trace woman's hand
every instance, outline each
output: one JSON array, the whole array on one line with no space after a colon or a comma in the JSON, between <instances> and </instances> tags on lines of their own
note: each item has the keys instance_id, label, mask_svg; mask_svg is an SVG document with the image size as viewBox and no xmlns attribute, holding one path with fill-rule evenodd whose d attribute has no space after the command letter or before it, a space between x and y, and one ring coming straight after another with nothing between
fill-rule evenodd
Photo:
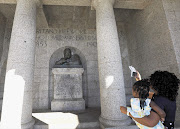
<instances>
[{"instance_id":1,"label":"woman's hand","mask_svg":"<svg viewBox=\"0 0 180 129\"><path fill-rule=\"evenodd\" d=\"M123 114L127 114L127 108L123 106L120 106L120 109Z\"/></svg>"},{"instance_id":2,"label":"woman's hand","mask_svg":"<svg viewBox=\"0 0 180 129\"><path fill-rule=\"evenodd\" d=\"M160 121L164 122L165 120L165 118L160 118Z\"/></svg>"},{"instance_id":3,"label":"woman's hand","mask_svg":"<svg viewBox=\"0 0 180 129\"><path fill-rule=\"evenodd\" d=\"M136 74L135 77L136 81L140 81L141 80L141 76L139 72L136 70Z\"/></svg>"}]
</instances>

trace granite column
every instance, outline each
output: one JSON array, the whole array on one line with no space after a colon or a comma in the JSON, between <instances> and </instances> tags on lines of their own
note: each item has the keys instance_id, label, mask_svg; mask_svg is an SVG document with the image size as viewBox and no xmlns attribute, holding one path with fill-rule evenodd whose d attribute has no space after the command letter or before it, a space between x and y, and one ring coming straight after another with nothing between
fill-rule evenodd
<instances>
[{"instance_id":1,"label":"granite column","mask_svg":"<svg viewBox=\"0 0 180 129\"><path fill-rule=\"evenodd\" d=\"M94 0L93 5L96 11L96 19L97 39L98 59L99 77L100 85L101 107L101 114L100 118L101 126L103 126L103 128L110 126L115 126L115 127L123 125L127 125L131 122L128 119L128 117L120 112L120 106L126 106L126 99L125 94L124 81L121 56L119 42L116 23L114 13L113 7L115 0Z\"/></svg>"},{"instance_id":2,"label":"granite column","mask_svg":"<svg viewBox=\"0 0 180 129\"><path fill-rule=\"evenodd\" d=\"M1 120L1 128L26 129L32 129L34 124L34 121L32 117L32 89L34 69L35 49L36 27L36 0L17 0L17 4L14 19L11 37L8 56L5 83L3 102Z\"/></svg>"}]
</instances>

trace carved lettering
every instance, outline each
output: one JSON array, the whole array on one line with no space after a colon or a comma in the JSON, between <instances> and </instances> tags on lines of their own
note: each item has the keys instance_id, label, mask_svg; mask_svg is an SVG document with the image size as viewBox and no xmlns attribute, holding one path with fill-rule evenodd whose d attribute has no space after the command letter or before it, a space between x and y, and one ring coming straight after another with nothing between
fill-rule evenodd
<instances>
[{"instance_id":1,"label":"carved lettering","mask_svg":"<svg viewBox=\"0 0 180 129\"><path fill-rule=\"evenodd\" d=\"M66 28L68 29L39 29L35 32L38 34L73 34L77 31L76 30L71 28Z\"/></svg>"},{"instance_id":2,"label":"carved lettering","mask_svg":"<svg viewBox=\"0 0 180 129\"><path fill-rule=\"evenodd\" d=\"M36 43L38 47L46 47L47 45L47 40L65 41L75 41L79 42L80 41L84 42L88 42L87 45L87 46L92 47L97 47L97 43L96 42L97 38L96 36L96 32L93 28L93 30L83 29L79 29L79 30L71 28L66 28L68 29L39 29L37 30L37 34Z\"/></svg>"},{"instance_id":3,"label":"carved lettering","mask_svg":"<svg viewBox=\"0 0 180 129\"><path fill-rule=\"evenodd\" d=\"M47 38L45 35L39 35L36 39L36 45L39 47L46 47L47 45L47 40L46 42Z\"/></svg>"},{"instance_id":4,"label":"carved lettering","mask_svg":"<svg viewBox=\"0 0 180 129\"><path fill-rule=\"evenodd\" d=\"M69 28L65 29L39 29L35 32L38 34L75 34L76 33L81 35L86 34L84 35L89 34L96 34L96 30L92 29L90 30L86 29L82 29L78 30L72 28Z\"/></svg>"},{"instance_id":5,"label":"carved lettering","mask_svg":"<svg viewBox=\"0 0 180 129\"><path fill-rule=\"evenodd\" d=\"M80 29L80 34L87 34L86 29L82 29L81 31Z\"/></svg>"},{"instance_id":6,"label":"carved lettering","mask_svg":"<svg viewBox=\"0 0 180 129\"><path fill-rule=\"evenodd\" d=\"M37 39L36 43L38 47L46 47L47 45L46 41L38 41Z\"/></svg>"},{"instance_id":7,"label":"carved lettering","mask_svg":"<svg viewBox=\"0 0 180 129\"><path fill-rule=\"evenodd\" d=\"M61 41L70 41L68 40L75 41L75 40L78 41L83 41L87 40L92 41L96 41L96 36L94 35L90 36L92 35L52 35L48 36L48 39L56 40Z\"/></svg>"},{"instance_id":8,"label":"carved lettering","mask_svg":"<svg viewBox=\"0 0 180 129\"><path fill-rule=\"evenodd\" d=\"M87 42L87 47L97 47L97 42Z\"/></svg>"},{"instance_id":9,"label":"carved lettering","mask_svg":"<svg viewBox=\"0 0 180 129\"><path fill-rule=\"evenodd\" d=\"M80 41L84 40L84 37L81 35L76 35L76 41Z\"/></svg>"}]
</instances>

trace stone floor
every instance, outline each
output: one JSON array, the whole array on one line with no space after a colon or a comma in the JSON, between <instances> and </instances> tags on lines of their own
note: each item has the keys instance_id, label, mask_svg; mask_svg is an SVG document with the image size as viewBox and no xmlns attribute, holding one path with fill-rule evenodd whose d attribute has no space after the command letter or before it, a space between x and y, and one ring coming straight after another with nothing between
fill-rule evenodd
<instances>
[{"instance_id":1,"label":"stone floor","mask_svg":"<svg viewBox=\"0 0 180 129\"><path fill-rule=\"evenodd\" d=\"M99 124L100 108L89 108L84 111L80 111L76 112L72 111L73 112L53 112L49 110L43 111L36 111L33 113L33 117L34 117L36 122L35 123L34 129L76 129L100 129Z\"/></svg>"},{"instance_id":2,"label":"stone floor","mask_svg":"<svg viewBox=\"0 0 180 129\"><path fill-rule=\"evenodd\" d=\"M33 117L34 117L36 122L35 123L34 129L100 129L99 119L100 113L100 108L89 108L84 111L80 111L76 112L72 111L73 112L53 112L49 110L43 111L36 111L33 113ZM107 127L106 129L138 129L135 124L132 124L131 126L115 128L111 127Z\"/></svg>"},{"instance_id":3,"label":"stone floor","mask_svg":"<svg viewBox=\"0 0 180 129\"><path fill-rule=\"evenodd\" d=\"M174 129L180 129L180 121L176 121L175 123L175 127L177 128Z\"/></svg>"},{"instance_id":4,"label":"stone floor","mask_svg":"<svg viewBox=\"0 0 180 129\"><path fill-rule=\"evenodd\" d=\"M35 122L34 129L100 129L99 119L100 113L100 108L89 108L84 111L79 111L73 112L75 111L69 112L53 112L50 110L43 110L37 111L39 110L33 111L33 114L32 114L35 120ZM106 128L107 129L138 129L135 124L132 123L132 125L126 127L122 127ZM176 122L176 128L174 129L180 129L180 122Z\"/></svg>"},{"instance_id":5,"label":"stone floor","mask_svg":"<svg viewBox=\"0 0 180 129\"><path fill-rule=\"evenodd\" d=\"M49 110L41 111L35 111L33 114L34 119L35 117L36 122L34 128L35 129L100 129L99 120L100 112L100 108L89 108L84 111L80 111L74 112L75 111L69 112L53 112ZM122 127L106 128L107 129L138 129L135 124L135 123L132 122L132 125L126 127ZM176 122L176 128L174 129L180 129L180 122Z\"/></svg>"}]
</instances>

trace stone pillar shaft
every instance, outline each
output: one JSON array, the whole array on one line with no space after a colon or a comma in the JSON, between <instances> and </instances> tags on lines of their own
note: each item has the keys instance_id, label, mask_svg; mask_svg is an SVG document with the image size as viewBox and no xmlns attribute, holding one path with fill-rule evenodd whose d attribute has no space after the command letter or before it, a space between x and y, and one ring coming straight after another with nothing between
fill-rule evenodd
<instances>
[{"instance_id":1,"label":"stone pillar shaft","mask_svg":"<svg viewBox=\"0 0 180 129\"><path fill-rule=\"evenodd\" d=\"M122 63L120 49L118 36L116 23L113 8L114 0L95 0L96 17L97 39L98 58L99 76L100 85L101 105L101 111L100 122L105 125L113 126L117 126L125 124L127 124L128 123L124 121L127 120L127 116L121 113L120 110L120 106L126 106L126 101L124 84L124 80L122 67Z\"/></svg>"},{"instance_id":2,"label":"stone pillar shaft","mask_svg":"<svg viewBox=\"0 0 180 129\"><path fill-rule=\"evenodd\" d=\"M18 0L17 3L14 19L11 37L7 64L5 83L3 102L2 111L1 122L1 126L7 128L12 126L14 128L20 128L24 129L28 128L33 128L34 121L32 118L32 87L33 83L34 65L35 48L36 28L36 4L35 0Z\"/></svg>"}]
</instances>

